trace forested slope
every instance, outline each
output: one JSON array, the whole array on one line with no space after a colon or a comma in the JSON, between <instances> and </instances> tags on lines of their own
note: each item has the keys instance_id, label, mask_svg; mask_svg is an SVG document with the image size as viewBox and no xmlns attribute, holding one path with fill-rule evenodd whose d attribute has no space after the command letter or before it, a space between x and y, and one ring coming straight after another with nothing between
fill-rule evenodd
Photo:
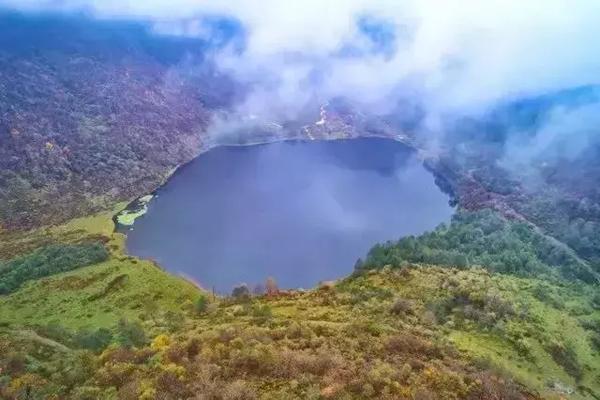
<instances>
[{"instance_id":1,"label":"forested slope","mask_svg":"<svg viewBox=\"0 0 600 400\"><path fill-rule=\"evenodd\" d=\"M232 99L234 88L226 78L215 74L203 55L212 44L193 39L175 38L152 35L144 25L124 22L106 22L52 15L26 16L0 11L0 226L6 228L27 228L66 220L70 217L86 215L95 210L109 208L118 200L128 199L154 188L173 167L197 155L208 123L211 110L227 105Z\"/></svg>"}]
</instances>

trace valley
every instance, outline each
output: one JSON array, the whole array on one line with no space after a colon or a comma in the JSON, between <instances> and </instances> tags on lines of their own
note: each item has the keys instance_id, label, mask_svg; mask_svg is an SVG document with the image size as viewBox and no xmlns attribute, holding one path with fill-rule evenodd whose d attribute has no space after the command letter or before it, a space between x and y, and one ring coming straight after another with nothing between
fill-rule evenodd
<instances>
[{"instance_id":1,"label":"valley","mask_svg":"<svg viewBox=\"0 0 600 400\"><path fill-rule=\"evenodd\" d=\"M223 69L223 54L237 59L245 45L238 37L249 34L239 22L213 17L190 35L165 33L147 22L82 13L14 11L0 7L0 398L10 400L260 400L287 399L514 400L518 399L587 400L600 399L600 143L590 122L580 135L546 134L558 111L565 114L595 106L600 92L593 84L503 100L473 116L431 116L418 89L419 75L401 83L402 96L382 97L372 104L361 101L373 93L345 96L312 93L313 85L325 88L330 71L321 58L287 53L271 67L288 72L289 62L315 63L324 69L307 73L295 91L257 68L249 83L236 67ZM365 54L350 45L334 49L346 63ZM388 37L368 19L359 24L377 40ZM300 96L306 103L291 112L285 100ZM385 50L374 45L366 54Z\"/></svg>"}]
</instances>

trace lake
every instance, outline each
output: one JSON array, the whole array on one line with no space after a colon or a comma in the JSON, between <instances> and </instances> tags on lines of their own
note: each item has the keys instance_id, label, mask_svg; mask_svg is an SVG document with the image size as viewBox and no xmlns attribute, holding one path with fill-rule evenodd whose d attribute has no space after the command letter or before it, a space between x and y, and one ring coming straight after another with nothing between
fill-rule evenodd
<instances>
[{"instance_id":1,"label":"lake","mask_svg":"<svg viewBox=\"0 0 600 400\"><path fill-rule=\"evenodd\" d=\"M435 185L433 175L425 169L412 150L400 143L384 139L369 138L337 141L288 142L240 147L221 147L208 151L180 169L158 190L145 215L135 221L134 227L127 231L127 249L130 254L155 260L171 272L183 275L208 289L215 288L218 293L229 293L235 285L246 282L250 288L272 276L282 288L309 288L321 281L339 278L350 274L356 261L376 243L411 234L419 234L449 220L453 210L448 203L448 197Z\"/></svg>"}]
</instances>

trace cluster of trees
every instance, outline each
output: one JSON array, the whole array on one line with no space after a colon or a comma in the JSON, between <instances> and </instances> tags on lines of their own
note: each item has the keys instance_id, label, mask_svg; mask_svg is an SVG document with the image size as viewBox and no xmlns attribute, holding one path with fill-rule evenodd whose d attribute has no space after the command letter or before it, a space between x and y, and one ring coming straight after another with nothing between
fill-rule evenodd
<instances>
[{"instance_id":1,"label":"cluster of trees","mask_svg":"<svg viewBox=\"0 0 600 400\"><path fill-rule=\"evenodd\" d=\"M260 296L264 295L269 296L275 296L279 293L279 289L277 284L274 278L270 277L265 281L265 285L259 284L255 285L252 290L252 294L247 284L243 283L233 288L231 296L235 301L245 301L249 300L252 295L256 296Z\"/></svg>"},{"instance_id":2,"label":"cluster of trees","mask_svg":"<svg viewBox=\"0 0 600 400\"><path fill-rule=\"evenodd\" d=\"M595 282L596 278L588 266L580 261L564 247L550 240L527 224L508 220L490 210L483 210L476 212L460 211L454 215L449 225L442 224L433 231L417 237L409 236L396 241L375 245L369 252L365 261L359 260L356 267L360 269L380 268L386 265L401 266L406 263L421 263L460 267L483 266L495 272L525 275L554 274L559 271L567 279L579 279L590 282Z\"/></svg>"},{"instance_id":3,"label":"cluster of trees","mask_svg":"<svg viewBox=\"0 0 600 400\"><path fill-rule=\"evenodd\" d=\"M0 295L10 293L18 289L24 282L98 263L108 259L109 254L105 247L99 242L89 242L91 243L71 244L56 244L43 247L36 250L26 255L18 257L4 263L0 263Z\"/></svg>"},{"instance_id":4,"label":"cluster of trees","mask_svg":"<svg viewBox=\"0 0 600 400\"><path fill-rule=\"evenodd\" d=\"M73 331L66 328L58 322L52 322L48 324L34 327L35 331L41 336L46 337L73 349L83 349L98 353L107 348L110 344L115 344L123 348L141 347L149 343L146 333L140 321L121 318L113 329L109 329L104 327L97 328L83 327Z\"/></svg>"},{"instance_id":5,"label":"cluster of trees","mask_svg":"<svg viewBox=\"0 0 600 400\"><path fill-rule=\"evenodd\" d=\"M547 232L572 248L582 257L589 261L600 271L600 194L595 201L587 197L580 199L573 199L564 191L546 190L541 193L517 204L518 209Z\"/></svg>"}]
</instances>

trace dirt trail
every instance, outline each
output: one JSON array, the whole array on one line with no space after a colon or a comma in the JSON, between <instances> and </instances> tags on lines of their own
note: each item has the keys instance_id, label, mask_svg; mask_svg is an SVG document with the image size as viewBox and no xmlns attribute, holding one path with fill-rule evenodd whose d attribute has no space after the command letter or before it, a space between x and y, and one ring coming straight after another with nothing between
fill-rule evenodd
<instances>
[{"instance_id":1,"label":"dirt trail","mask_svg":"<svg viewBox=\"0 0 600 400\"><path fill-rule=\"evenodd\" d=\"M32 330L24 330L15 331L18 335L26 339L34 341L52 348L61 352L71 352L71 349L60 343L48 338L41 336Z\"/></svg>"}]
</instances>

